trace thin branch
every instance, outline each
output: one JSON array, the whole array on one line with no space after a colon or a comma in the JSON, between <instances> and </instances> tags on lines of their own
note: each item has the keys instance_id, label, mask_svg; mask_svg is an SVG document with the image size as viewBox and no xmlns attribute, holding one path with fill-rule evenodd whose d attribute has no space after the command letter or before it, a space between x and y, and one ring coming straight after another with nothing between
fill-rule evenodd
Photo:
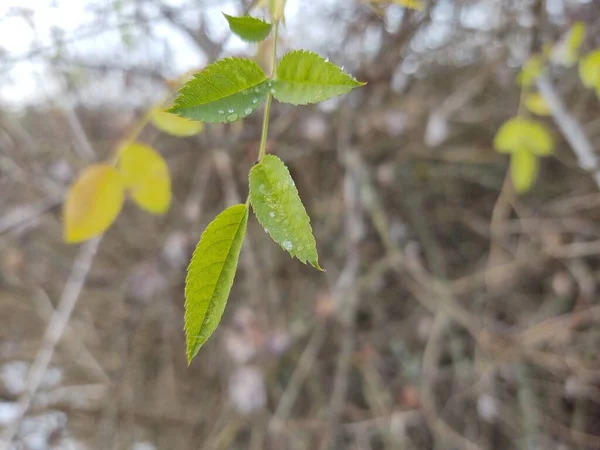
<instances>
[{"instance_id":1,"label":"thin branch","mask_svg":"<svg viewBox=\"0 0 600 450\"><path fill-rule=\"evenodd\" d=\"M10 450L12 441L17 434L21 420L31 405L32 401L52 358L58 343L66 329L67 325L84 285L100 242L101 237L97 237L83 244L75 260L69 277L66 283L57 308L48 324L42 343L35 360L30 369L26 383L26 388L18 402L18 411L13 422L6 428L0 441L0 450Z\"/></svg>"}]
</instances>

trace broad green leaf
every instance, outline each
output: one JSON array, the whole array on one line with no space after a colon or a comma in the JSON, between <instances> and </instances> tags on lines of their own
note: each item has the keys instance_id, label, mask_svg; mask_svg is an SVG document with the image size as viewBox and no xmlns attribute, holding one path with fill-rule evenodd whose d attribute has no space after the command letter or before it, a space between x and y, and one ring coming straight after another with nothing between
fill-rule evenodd
<instances>
[{"instance_id":1,"label":"broad green leaf","mask_svg":"<svg viewBox=\"0 0 600 450\"><path fill-rule=\"evenodd\" d=\"M63 231L65 241L70 243L81 242L101 234L108 229L120 212L124 201L124 186L119 172L112 166L105 164L96 164L87 168L69 189L63 209Z\"/></svg>"},{"instance_id":2,"label":"broad green leaf","mask_svg":"<svg viewBox=\"0 0 600 450\"><path fill-rule=\"evenodd\" d=\"M539 164L538 157L527 150L523 149L512 153L511 156L510 166L511 178L513 185L518 193L524 193L530 190L534 183L537 177Z\"/></svg>"},{"instance_id":3,"label":"broad green leaf","mask_svg":"<svg viewBox=\"0 0 600 450\"><path fill-rule=\"evenodd\" d=\"M550 115L550 110L547 104L544 99L540 93L530 93L524 98L524 103L528 110L537 115L542 116L546 116Z\"/></svg>"},{"instance_id":4,"label":"broad green leaf","mask_svg":"<svg viewBox=\"0 0 600 450\"><path fill-rule=\"evenodd\" d=\"M185 326L188 364L195 357L202 346L210 337L219 324L234 280L240 253L246 232L248 217L248 205L240 204L229 207L215 218L208 226L204 232L193 254L187 273L185 291Z\"/></svg>"},{"instance_id":5,"label":"broad green leaf","mask_svg":"<svg viewBox=\"0 0 600 450\"><path fill-rule=\"evenodd\" d=\"M501 153L513 153L524 149L538 156L546 156L552 153L554 146L553 138L542 123L537 121L520 117L514 117L503 124L496 134L494 141L494 146L497 151Z\"/></svg>"},{"instance_id":6,"label":"broad green leaf","mask_svg":"<svg viewBox=\"0 0 600 450\"><path fill-rule=\"evenodd\" d=\"M357 87L366 84L357 81L337 66L327 61L315 53L303 50L296 50L284 55L277 69L277 78L274 82L271 92L278 101L297 105L320 102L346 93Z\"/></svg>"},{"instance_id":7,"label":"broad green leaf","mask_svg":"<svg viewBox=\"0 0 600 450\"><path fill-rule=\"evenodd\" d=\"M151 147L137 142L133 142L121 147L118 153L118 165L124 183L135 203L146 211L157 214L164 214L170 206L171 198L171 181L168 167L165 161L159 153Z\"/></svg>"},{"instance_id":8,"label":"broad green leaf","mask_svg":"<svg viewBox=\"0 0 600 450\"><path fill-rule=\"evenodd\" d=\"M532 86L536 79L540 75L544 68L544 57L538 54L533 56L526 61L522 69L517 78L517 81L520 85L525 87Z\"/></svg>"},{"instance_id":9,"label":"broad green leaf","mask_svg":"<svg viewBox=\"0 0 600 450\"><path fill-rule=\"evenodd\" d=\"M159 107L154 107L150 113L150 120L155 127L163 132L174 136L183 137L189 137L201 133L203 129L203 122L192 121L168 112Z\"/></svg>"},{"instance_id":10,"label":"broad green leaf","mask_svg":"<svg viewBox=\"0 0 600 450\"><path fill-rule=\"evenodd\" d=\"M315 239L312 232L309 218L299 196L294 182L285 164L277 157L273 155L267 155L251 169L249 177L249 185L250 199L256 216L261 225L274 241L280 245L294 257L298 258L303 263L309 262L315 268L322 270L319 265Z\"/></svg>"},{"instance_id":11,"label":"broad green leaf","mask_svg":"<svg viewBox=\"0 0 600 450\"><path fill-rule=\"evenodd\" d=\"M600 50L590 53L580 60L579 67L579 73L583 84L589 88L600 89Z\"/></svg>"},{"instance_id":12,"label":"broad green leaf","mask_svg":"<svg viewBox=\"0 0 600 450\"><path fill-rule=\"evenodd\" d=\"M229 24L231 31L245 41L250 42L259 42L265 39L270 33L272 28L272 24L250 16L236 17L225 14L223 14Z\"/></svg>"},{"instance_id":13,"label":"broad green leaf","mask_svg":"<svg viewBox=\"0 0 600 450\"><path fill-rule=\"evenodd\" d=\"M249 59L239 58L227 58L213 63L197 74L183 86L170 111L188 119L199 120L204 122L217 123L233 122L249 115L258 107L265 98L270 85L264 72L257 63Z\"/></svg>"},{"instance_id":14,"label":"broad green leaf","mask_svg":"<svg viewBox=\"0 0 600 450\"><path fill-rule=\"evenodd\" d=\"M582 22L576 22L572 27L565 38L555 47L552 54L552 58L555 63L568 67L573 66L579 58L579 50L585 38L586 30L586 25Z\"/></svg>"}]
</instances>

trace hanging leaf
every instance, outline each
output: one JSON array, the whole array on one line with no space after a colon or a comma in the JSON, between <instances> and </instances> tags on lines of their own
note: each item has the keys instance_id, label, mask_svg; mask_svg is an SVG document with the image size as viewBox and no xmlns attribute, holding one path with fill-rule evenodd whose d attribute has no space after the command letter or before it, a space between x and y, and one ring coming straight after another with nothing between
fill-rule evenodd
<instances>
[{"instance_id":1,"label":"hanging leaf","mask_svg":"<svg viewBox=\"0 0 600 450\"><path fill-rule=\"evenodd\" d=\"M274 97L281 102L297 105L320 102L346 93L357 87L366 84L357 81L338 67L322 58L315 53L303 50L289 52L284 55L277 69L277 77L271 91Z\"/></svg>"},{"instance_id":2,"label":"hanging leaf","mask_svg":"<svg viewBox=\"0 0 600 450\"><path fill-rule=\"evenodd\" d=\"M533 56L526 61L522 69L517 78L517 82L522 86L527 87L532 86L536 80L543 70L545 62L543 56L538 54Z\"/></svg>"},{"instance_id":3,"label":"hanging leaf","mask_svg":"<svg viewBox=\"0 0 600 450\"><path fill-rule=\"evenodd\" d=\"M183 86L170 111L188 119L199 120L204 122L217 123L233 122L249 115L257 108L266 97L269 86L266 75L256 62L249 59L239 58L227 58L213 63L197 74Z\"/></svg>"},{"instance_id":4,"label":"hanging leaf","mask_svg":"<svg viewBox=\"0 0 600 450\"><path fill-rule=\"evenodd\" d=\"M529 191L533 185L537 177L539 164L538 157L534 154L527 150L523 149L511 153L510 169L513 185L518 193L524 193Z\"/></svg>"},{"instance_id":5,"label":"hanging leaf","mask_svg":"<svg viewBox=\"0 0 600 450\"><path fill-rule=\"evenodd\" d=\"M553 138L547 130L544 125L537 121L520 117L514 117L503 124L496 134L494 141L494 146L497 151L501 153L513 153L522 150L526 150L538 156L545 156L552 153L554 146Z\"/></svg>"},{"instance_id":6,"label":"hanging leaf","mask_svg":"<svg viewBox=\"0 0 600 450\"><path fill-rule=\"evenodd\" d=\"M272 24L250 16L236 17L225 14L223 14L229 24L231 31L245 41L250 42L259 42L264 40L270 33L272 28Z\"/></svg>"},{"instance_id":7,"label":"hanging leaf","mask_svg":"<svg viewBox=\"0 0 600 450\"><path fill-rule=\"evenodd\" d=\"M174 136L183 137L189 137L201 133L203 129L203 122L192 121L163 110L161 107L154 107L150 113L150 120L155 127L163 132Z\"/></svg>"},{"instance_id":8,"label":"hanging leaf","mask_svg":"<svg viewBox=\"0 0 600 450\"><path fill-rule=\"evenodd\" d=\"M540 116L550 116L550 110L547 104L544 99L540 93L529 93L525 98L524 103L527 109L533 113Z\"/></svg>"},{"instance_id":9,"label":"hanging leaf","mask_svg":"<svg viewBox=\"0 0 600 450\"><path fill-rule=\"evenodd\" d=\"M566 36L554 49L552 53L552 60L556 63L568 67L573 66L579 58L579 50L585 38L586 32L586 25L582 22L576 22L572 27Z\"/></svg>"},{"instance_id":10,"label":"hanging leaf","mask_svg":"<svg viewBox=\"0 0 600 450\"><path fill-rule=\"evenodd\" d=\"M229 207L215 218L208 226L204 232L193 254L187 273L185 291L185 326L188 364L195 357L202 346L210 337L219 324L234 280L240 253L247 228L248 214L248 206L240 204Z\"/></svg>"},{"instance_id":11,"label":"hanging leaf","mask_svg":"<svg viewBox=\"0 0 600 450\"><path fill-rule=\"evenodd\" d=\"M112 166L105 164L97 164L87 168L69 189L63 209L63 228L65 241L71 243L81 242L101 234L108 229L120 212L124 199L124 186L119 172Z\"/></svg>"},{"instance_id":12,"label":"hanging leaf","mask_svg":"<svg viewBox=\"0 0 600 450\"><path fill-rule=\"evenodd\" d=\"M171 181L168 167L165 161L159 153L151 147L134 141L122 147L118 154L118 165L121 172L123 181L135 203L146 211L157 214L164 214L170 206L171 198Z\"/></svg>"},{"instance_id":13,"label":"hanging leaf","mask_svg":"<svg viewBox=\"0 0 600 450\"><path fill-rule=\"evenodd\" d=\"M309 262L315 268L322 270L319 265L315 239L312 232L309 218L299 196L294 182L285 164L277 157L273 155L267 155L250 170L249 183L250 198L255 215L262 226L275 242L303 263Z\"/></svg>"},{"instance_id":14,"label":"hanging leaf","mask_svg":"<svg viewBox=\"0 0 600 450\"><path fill-rule=\"evenodd\" d=\"M579 69L580 77L584 86L589 88L600 89L600 50L590 53L580 60Z\"/></svg>"},{"instance_id":15,"label":"hanging leaf","mask_svg":"<svg viewBox=\"0 0 600 450\"><path fill-rule=\"evenodd\" d=\"M424 9L424 1L420 0L369 0L370 4L383 5L387 5L394 4L409 9L420 10Z\"/></svg>"}]
</instances>

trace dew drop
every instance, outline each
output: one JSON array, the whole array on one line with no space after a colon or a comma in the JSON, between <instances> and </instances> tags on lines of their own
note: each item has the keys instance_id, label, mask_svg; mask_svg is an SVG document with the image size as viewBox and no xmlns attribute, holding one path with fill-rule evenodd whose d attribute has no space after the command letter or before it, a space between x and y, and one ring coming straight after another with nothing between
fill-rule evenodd
<instances>
[{"instance_id":1,"label":"dew drop","mask_svg":"<svg viewBox=\"0 0 600 450\"><path fill-rule=\"evenodd\" d=\"M255 97L252 101L253 105L254 104L258 103L258 99L256 98Z\"/></svg>"},{"instance_id":2,"label":"dew drop","mask_svg":"<svg viewBox=\"0 0 600 450\"><path fill-rule=\"evenodd\" d=\"M259 91L260 93L260 91L259 87L257 87L253 90L258 93Z\"/></svg>"},{"instance_id":3,"label":"dew drop","mask_svg":"<svg viewBox=\"0 0 600 450\"><path fill-rule=\"evenodd\" d=\"M272 83L270 80L267 85L269 87L273 86L272 85Z\"/></svg>"},{"instance_id":4,"label":"dew drop","mask_svg":"<svg viewBox=\"0 0 600 450\"><path fill-rule=\"evenodd\" d=\"M234 121L238 119L238 115L236 114L231 114L227 116L227 120L232 122L233 121Z\"/></svg>"},{"instance_id":5,"label":"dew drop","mask_svg":"<svg viewBox=\"0 0 600 450\"><path fill-rule=\"evenodd\" d=\"M287 240L283 241L282 245L285 249L289 251L290 250L293 248L293 245L291 241Z\"/></svg>"},{"instance_id":6,"label":"dew drop","mask_svg":"<svg viewBox=\"0 0 600 450\"><path fill-rule=\"evenodd\" d=\"M270 213L269 211L269 216L272 218L276 217L275 216L275 214L272 210Z\"/></svg>"},{"instance_id":7,"label":"dew drop","mask_svg":"<svg viewBox=\"0 0 600 450\"><path fill-rule=\"evenodd\" d=\"M218 113L221 114L221 115L225 113L224 110L218 110Z\"/></svg>"},{"instance_id":8,"label":"dew drop","mask_svg":"<svg viewBox=\"0 0 600 450\"><path fill-rule=\"evenodd\" d=\"M252 109L250 108L246 108L244 112L246 114L244 115L249 115L252 111Z\"/></svg>"},{"instance_id":9,"label":"dew drop","mask_svg":"<svg viewBox=\"0 0 600 450\"><path fill-rule=\"evenodd\" d=\"M229 113L233 113L234 111L234 109L233 108L229 108L228 111Z\"/></svg>"},{"instance_id":10,"label":"dew drop","mask_svg":"<svg viewBox=\"0 0 600 450\"><path fill-rule=\"evenodd\" d=\"M275 94L276 92L277 91L273 88L270 89L271 94Z\"/></svg>"},{"instance_id":11,"label":"dew drop","mask_svg":"<svg viewBox=\"0 0 600 450\"><path fill-rule=\"evenodd\" d=\"M328 57L324 59L326 60L324 61L329 62L329 58Z\"/></svg>"}]
</instances>

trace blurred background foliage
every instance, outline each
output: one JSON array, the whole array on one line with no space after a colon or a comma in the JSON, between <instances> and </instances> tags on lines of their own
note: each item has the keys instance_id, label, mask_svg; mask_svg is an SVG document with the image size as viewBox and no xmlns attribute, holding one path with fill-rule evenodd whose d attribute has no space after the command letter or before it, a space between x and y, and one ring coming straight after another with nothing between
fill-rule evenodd
<instances>
[{"instance_id":1,"label":"blurred background foliage","mask_svg":"<svg viewBox=\"0 0 600 450\"><path fill-rule=\"evenodd\" d=\"M301 48L315 51L369 84L351 94L319 105L296 108L274 103L268 149L287 162L312 220L324 275L289 259L252 220L234 288L220 328L190 367L186 366L183 327L183 287L186 265L203 229L221 210L247 196L247 174L256 158L260 135L260 113L233 124L205 125L201 135L175 138L148 124L138 139L158 150L168 163L173 183L171 208L164 216L150 216L129 203L101 241L76 246L63 243L60 212L64 193L80 171L94 161L108 160L115 146L133 131L150 109L176 91L178 78L226 55L250 56L267 65L263 47L246 44L230 35L221 12L240 14L254 6L248 1L180 0L4 0L0 6L0 423L3 449L436 449L600 449L600 304L600 195L592 172L582 170L572 149L550 117L541 118L556 142L555 155L540 159L539 179L528 194L518 196L507 179L508 157L494 151L493 139L500 126L518 112L521 94L516 76L528 58L561 39L577 20L587 25L583 54L600 47L600 2L579 0L432 0L421 11L363 0L289 0L279 51ZM552 69L551 83L595 150L600 146L600 100L580 83L576 67ZM51 331L66 299L75 307L63 334L53 337ZM51 357L41 372L38 361Z\"/></svg>"}]
</instances>

